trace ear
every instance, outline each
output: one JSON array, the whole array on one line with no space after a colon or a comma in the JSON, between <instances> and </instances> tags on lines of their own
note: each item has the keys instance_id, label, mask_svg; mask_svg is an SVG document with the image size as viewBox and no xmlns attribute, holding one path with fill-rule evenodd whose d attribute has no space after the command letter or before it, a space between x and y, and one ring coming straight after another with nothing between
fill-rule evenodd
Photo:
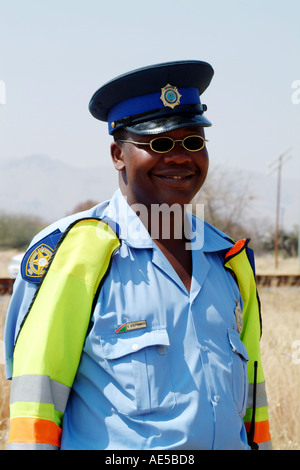
<instances>
[{"instance_id":1,"label":"ear","mask_svg":"<svg viewBox=\"0 0 300 470\"><path fill-rule=\"evenodd\" d=\"M111 143L111 155L114 166L116 170L120 171L124 170L125 166L124 162L124 158L122 148L123 147L119 146L116 142L112 142L114 143Z\"/></svg>"}]
</instances>

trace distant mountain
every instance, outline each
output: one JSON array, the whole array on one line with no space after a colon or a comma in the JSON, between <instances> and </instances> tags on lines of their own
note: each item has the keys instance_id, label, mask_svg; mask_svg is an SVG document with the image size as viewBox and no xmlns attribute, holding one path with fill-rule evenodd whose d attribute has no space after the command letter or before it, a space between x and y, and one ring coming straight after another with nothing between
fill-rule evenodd
<instances>
[{"instance_id":1,"label":"distant mountain","mask_svg":"<svg viewBox=\"0 0 300 470\"><path fill-rule=\"evenodd\" d=\"M76 205L90 199L99 202L110 198L112 193L117 186L117 177L114 173L100 167L94 168L80 168L63 163L44 155L34 155L0 162L0 209L8 213L23 213L37 215L50 222L64 216L72 211Z\"/></svg>"},{"instance_id":2,"label":"distant mountain","mask_svg":"<svg viewBox=\"0 0 300 470\"><path fill-rule=\"evenodd\" d=\"M37 215L50 222L62 217L71 212L77 205L90 199L99 202L109 199L118 185L117 174L114 169L110 169L98 167L94 168L81 168L66 164L44 155L32 155L25 157L0 162L0 213L3 209L6 213L21 213ZM249 192L255 198L251 202L252 211L251 218L267 221L272 225L275 221L277 183L275 175L271 177L257 172L240 172L248 182ZM296 224L300 223L300 193L298 181L283 179L281 189L281 220L283 228L290 230Z\"/></svg>"}]
</instances>

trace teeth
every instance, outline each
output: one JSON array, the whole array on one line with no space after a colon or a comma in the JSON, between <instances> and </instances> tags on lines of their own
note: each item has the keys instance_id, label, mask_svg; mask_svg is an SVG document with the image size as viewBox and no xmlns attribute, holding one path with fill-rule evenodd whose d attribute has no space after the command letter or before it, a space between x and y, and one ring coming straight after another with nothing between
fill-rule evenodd
<instances>
[{"instance_id":1,"label":"teeth","mask_svg":"<svg viewBox=\"0 0 300 470\"><path fill-rule=\"evenodd\" d=\"M163 175L157 175L157 176L168 179L181 180L189 178L189 177L193 175L165 175L161 174Z\"/></svg>"},{"instance_id":2,"label":"teeth","mask_svg":"<svg viewBox=\"0 0 300 470\"><path fill-rule=\"evenodd\" d=\"M167 178L174 179L182 179L186 177L182 176L166 176Z\"/></svg>"}]
</instances>

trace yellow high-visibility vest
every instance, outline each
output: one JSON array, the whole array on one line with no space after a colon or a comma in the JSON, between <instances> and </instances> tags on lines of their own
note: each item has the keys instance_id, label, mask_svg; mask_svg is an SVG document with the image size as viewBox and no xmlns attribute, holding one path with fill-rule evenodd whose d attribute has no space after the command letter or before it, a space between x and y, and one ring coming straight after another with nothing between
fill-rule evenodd
<instances>
[{"instance_id":1,"label":"yellow high-visibility vest","mask_svg":"<svg viewBox=\"0 0 300 470\"><path fill-rule=\"evenodd\" d=\"M241 321L241 329L240 338L245 345L248 353L249 359L247 366L249 389L246 412L244 419L245 426L248 434L249 443L255 447L253 443L260 444L262 448L264 443L270 443L271 439L269 428L269 424L268 405L265 386L265 382L261 360L260 350L261 328L261 320L260 303L257 291L254 272L252 265L248 256L248 246L249 239L244 239L235 243L225 256L224 267L232 273L238 285L243 302L243 311Z\"/></svg>"},{"instance_id":2,"label":"yellow high-visibility vest","mask_svg":"<svg viewBox=\"0 0 300 470\"><path fill-rule=\"evenodd\" d=\"M13 372L11 391L10 416L10 432L7 449L46 449L59 448L60 442L62 420L69 395L78 367L97 292L106 273L113 255L120 245L120 241L110 226L97 219L91 218L77 221L69 227L60 240L54 255L41 282L18 335L14 351Z\"/></svg>"}]
</instances>

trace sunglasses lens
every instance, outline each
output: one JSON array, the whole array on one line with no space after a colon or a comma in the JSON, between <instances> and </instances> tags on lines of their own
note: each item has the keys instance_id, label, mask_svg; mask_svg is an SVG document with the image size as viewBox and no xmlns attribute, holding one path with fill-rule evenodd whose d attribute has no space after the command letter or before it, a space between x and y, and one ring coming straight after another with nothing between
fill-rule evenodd
<instances>
[{"instance_id":1,"label":"sunglasses lens","mask_svg":"<svg viewBox=\"0 0 300 470\"><path fill-rule=\"evenodd\" d=\"M170 151L174 146L176 141L171 138L167 137L157 137L150 142L150 147L154 152L161 153L166 153ZM183 138L182 144L185 149L189 151L198 151L203 148L205 143L204 139L200 136L194 135L196 136L187 136L184 140Z\"/></svg>"},{"instance_id":2,"label":"sunglasses lens","mask_svg":"<svg viewBox=\"0 0 300 470\"><path fill-rule=\"evenodd\" d=\"M202 149L204 145L204 139L201 138L203 137L197 136L188 136L183 140L183 144L186 149L190 151L198 151Z\"/></svg>"},{"instance_id":3,"label":"sunglasses lens","mask_svg":"<svg viewBox=\"0 0 300 470\"><path fill-rule=\"evenodd\" d=\"M166 137L160 137L153 139L151 142L151 147L153 151L160 153L164 153L170 151L173 147L173 139Z\"/></svg>"}]
</instances>

